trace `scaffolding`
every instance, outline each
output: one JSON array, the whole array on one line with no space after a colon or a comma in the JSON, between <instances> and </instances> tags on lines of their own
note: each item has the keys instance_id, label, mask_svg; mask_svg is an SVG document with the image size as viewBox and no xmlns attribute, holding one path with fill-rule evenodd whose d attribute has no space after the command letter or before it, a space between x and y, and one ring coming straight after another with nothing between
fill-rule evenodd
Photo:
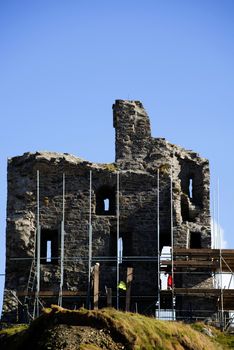
<instances>
[{"instance_id":1,"label":"scaffolding","mask_svg":"<svg viewBox=\"0 0 234 350\"><path fill-rule=\"evenodd\" d=\"M174 245L173 200L173 169L171 165L170 174L170 234L171 240L170 253L166 258L161 254L160 247L160 170L157 168L156 181L156 203L157 207L156 212L157 226L156 230L157 244L157 254L153 256L122 256L119 246L120 246L120 174L118 170L116 173L116 256L94 256L92 250L93 238L92 215L92 171L89 172L89 209L88 232L88 256L64 256L64 248L65 243L64 238L65 232L64 228L65 222L66 177L63 173L62 182L62 210L60 244L60 279L59 290L41 290L40 286L41 260L41 237L40 214L40 174L38 169L37 174L37 203L36 216L37 220L36 225L36 241L34 254L33 258L14 258L11 260L32 260L29 276L27 290L17 292L17 297L20 298L24 297L24 303L28 304L30 300L34 298L34 305L32 314L30 313L32 319L39 316L41 308L44 305L40 299L58 297L58 304L62 307L64 298L70 298L81 297L86 299L86 306L89 310L92 304L91 299L92 282L94 278L94 287L98 288L98 282L95 286L95 277L99 279L99 269L94 267L100 262L112 262L116 263L116 308L120 309L120 291L120 264L123 262L127 263L136 262L151 262L157 264L157 286L155 289L155 295L131 295L132 300L135 300L135 311L139 310L137 304L143 298L150 299L156 308L156 317L160 319L165 318L165 313L167 313L166 319L174 320L178 319L176 303L176 298L182 296L211 297L217 300L218 310L218 319L223 330L228 322L225 318L225 314L230 310L234 310L234 289L223 289L222 281L217 288L179 288L175 286L175 278L178 274L197 273L201 273L193 270L201 268L206 269L205 275L210 272L215 276L221 276L225 273L229 273L233 278L234 264L234 250L222 249L209 249L205 248L199 249L177 248ZM88 280L87 291L78 291L64 290L64 264L68 261L78 262L81 259L88 263ZM163 289L161 283L161 276L165 271L170 273L172 278L171 288ZM170 300L168 309L162 308L162 298L166 298ZM98 291L99 297L104 299L108 295L110 301L110 291L107 291L107 295L102 295ZM130 298L131 277L128 288L128 298ZM128 310L130 304L128 299L126 303ZM205 319L207 310L203 310ZM36 281L35 291L33 286ZM229 287L232 285L230 279Z\"/></svg>"}]
</instances>

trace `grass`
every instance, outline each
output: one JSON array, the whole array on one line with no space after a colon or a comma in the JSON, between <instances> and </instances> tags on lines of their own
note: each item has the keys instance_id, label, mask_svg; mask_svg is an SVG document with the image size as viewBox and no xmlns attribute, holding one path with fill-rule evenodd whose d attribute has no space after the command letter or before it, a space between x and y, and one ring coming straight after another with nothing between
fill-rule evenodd
<instances>
[{"instance_id":1,"label":"grass","mask_svg":"<svg viewBox=\"0 0 234 350\"><path fill-rule=\"evenodd\" d=\"M15 327L15 330L10 331L9 335L24 331L26 341L30 344L30 339L33 339L43 333L44 330L56 324L65 324L77 326L88 326L96 328L104 328L109 330L112 337L115 341L123 343L126 349L131 350L209 350L234 349L234 336L222 333L214 328L201 323L197 323L191 326L178 322L171 322L158 320L138 314L116 311L115 309L109 308L98 310L85 310L87 309L72 310L64 309L54 305L50 308L44 309L44 313L30 325L29 329L25 332L25 326L22 327L20 332L20 327ZM88 344L82 344L80 350L100 350L99 346ZM213 337L209 337L203 333L205 326L211 330ZM1 331L6 333L6 330Z\"/></svg>"},{"instance_id":2,"label":"grass","mask_svg":"<svg viewBox=\"0 0 234 350\"><path fill-rule=\"evenodd\" d=\"M82 309L73 311L57 307L53 305L51 309L45 309L44 316L39 317L36 323L45 322L45 317L50 324L54 318L57 323L62 323L76 325L84 325L94 327L104 327L110 331L113 338L125 344L126 348L130 350L150 350L154 349L163 350L216 350L221 349L209 337L199 332L188 325L177 322L167 322L158 320L135 313L129 313L117 311L113 308L98 310L88 310Z\"/></svg>"},{"instance_id":3,"label":"grass","mask_svg":"<svg viewBox=\"0 0 234 350\"><path fill-rule=\"evenodd\" d=\"M83 344L80 346L80 350L101 350L101 348L95 345L89 344Z\"/></svg>"},{"instance_id":4,"label":"grass","mask_svg":"<svg viewBox=\"0 0 234 350\"><path fill-rule=\"evenodd\" d=\"M0 331L0 336L4 334L4 335L9 336L11 336L21 332L27 330L29 326L25 324L18 324L20 325L11 326L13 327L6 328Z\"/></svg>"},{"instance_id":5,"label":"grass","mask_svg":"<svg viewBox=\"0 0 234 350\"><path fill-rule=\"evenodd\" d=\"M222 349L234 349L234 335L224 332L222 332L214 327L210 326L207 326L200 322L198 322L192 325L193 330L194 329L201 332L203 331L205 327L209 328L214 337L213 338L214 341L220 345Z\"/></svg>"},{"instance_id":6,"label":"grass","mask_svg":"<svg viewBox=\"0 0 234 350\"><path fill-rule=\"evenodd\" d=\"M28 325L22 324L21 325L17 325L6 328L0 331L0 348L4 350L4 349L11 350L16 350L21 348L27 338L27 331L29 327Z\"/></svg>"}]
</instances>

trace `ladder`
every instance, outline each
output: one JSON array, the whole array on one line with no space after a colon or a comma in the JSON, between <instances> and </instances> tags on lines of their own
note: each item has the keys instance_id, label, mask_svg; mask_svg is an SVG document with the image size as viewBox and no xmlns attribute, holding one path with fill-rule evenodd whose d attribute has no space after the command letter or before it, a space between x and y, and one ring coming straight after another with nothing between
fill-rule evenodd
<instances>
[{"instance_id":1,"label":"ladder","mask_svg":"<svg viewBox=\"0 0 234 350\"><path fill-rule=\"evenodd\" d=\"M227 323L224 328L225 331L229 331L228 330L231 325L233 325L234 319L234 313L229 319Z\"/></svg>"},{"instance_id":2,"label":"ladder","mask_svg":"<svg viewBox=\"0 0 234 350\"><path fill-rule=\"evenodd\" d=\"M31 264L28 281L27 286L26 294L24 300L24 304L27 310L28 316L32 319L34 318L32 314L29 312L29 308L31 305L32 293L34 289L35 285L36 275L36 268L35 259L33 259ZM34 315L34 312L33 313Z\"/></svg>"}]
</instances>

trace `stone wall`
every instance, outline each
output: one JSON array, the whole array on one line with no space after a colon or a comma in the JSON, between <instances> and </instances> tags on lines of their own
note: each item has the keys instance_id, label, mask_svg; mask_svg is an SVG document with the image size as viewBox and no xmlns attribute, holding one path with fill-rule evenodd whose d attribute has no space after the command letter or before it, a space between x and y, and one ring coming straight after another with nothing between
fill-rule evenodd
<instances>
[{"instance_id":1,"label":"stone wall","mask_svg":"<svg viewBox=\"0 0 234 350\"><path fill-rule=\"evenodd\" d=\"M137 301L141 312L149 309L152 314L155 306L148 308L153 303L157 294L157 263L155 259L157 252L157 172L159 168L160 186L160 248L171 245L170 196L171 173L173 188L173 230L175 247L192 248L210 248L211 242L209 203L209 162L197 154L170 143L164 139L151 137L150 124L147 114L139 101L129 101L117 100L113 107L116 136L116 158L114 164L94 164L71 155L47 152L27 153L9 160L8 165L7 239L5 289L18 292L26 291L31 263L35 252L35 243L37 200L37 170L40 175L40 219L42 243L41 248L41 290L59 290L60 274L59 258L60 254L60 230L62 218L62 196L63 174L65 174L65 244L64 289L68 291L86 292L88 283L88 234L89 212L89 177L92 170L92 203L91 207L93 239L93 255L100 264L100 295L104 297L106 287L116 290L116 198L117 170L120 177L120 235L123 240L124 252L124 260L120 267L120 278L125 279L127 266L134 267L134 277L132 289L132 302ZM209 274L204 273L199 278L195 276L175 279L178 287L205 285L212 288L212 281ZM47 241L51 242L52 261L46 261ZM85 297L70 301L80 307L85 302ZM109 210L104 209L104 199L109 199ZM7 316L7 304L5 300L4 305L4 315ZM99 300L101 305L105 306L105 298ZM144 257L148 257L147 261L142 261Z\"/></svg>"}]
</instances>

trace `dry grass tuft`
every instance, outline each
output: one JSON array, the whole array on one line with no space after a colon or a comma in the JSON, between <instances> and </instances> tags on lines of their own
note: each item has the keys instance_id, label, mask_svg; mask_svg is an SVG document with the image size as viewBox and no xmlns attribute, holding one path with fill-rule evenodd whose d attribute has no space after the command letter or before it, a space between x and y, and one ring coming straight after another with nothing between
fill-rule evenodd
<instances>
[{"instance_id":1,"label":"dry grass tuft","mask_svg":"<svg viewBox=\"0 0 234 350\"><path fill-rule=\"evenodd\" d=\"M95 345L89 344L83 344L80 346L80 350L101 350L101 348Z\"/></svg>"}]
</instances>

